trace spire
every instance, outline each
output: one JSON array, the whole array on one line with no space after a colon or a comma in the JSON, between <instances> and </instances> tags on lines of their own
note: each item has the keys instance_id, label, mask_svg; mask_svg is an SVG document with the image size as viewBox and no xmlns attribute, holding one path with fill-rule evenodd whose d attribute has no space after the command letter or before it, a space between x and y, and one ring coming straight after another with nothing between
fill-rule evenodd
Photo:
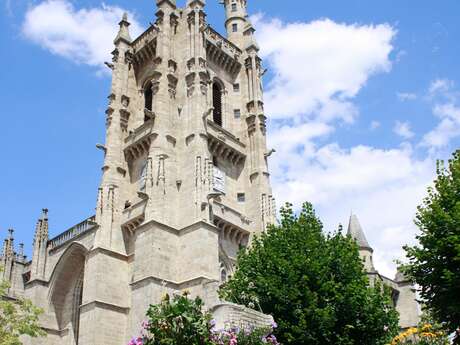
<instances>
[{"instance_id":1,"label":"spire","mask_svg":"<svg viewBox=\"0 0 460 345\"><path fill-rule=\"evenodd\" d=\"M42 209L42 214L41 218L37 221L37 223L35 231L34 241L39 242L46 240L47 242L48 238L48 227L49 229L48 222L48 209Z\"/></svg>"},{"instance_id":2,"label":"spire","mask_svg":"<svg viewBox=\"0 0 460 345\"><path fill-rule=\"evenodd\" d=\"M42 214L37 223L35 231L32 260L31 279L44 279L45 266L47 253L47 246L49 233L48 232L48 209L42 209ZM25 257L22 256L24 261Z\"/></svg>"},{"instance_id":3,"label":"spire","mask_svg":"<svg viewBox=\"0 0 460 345\"><path fill-rule=\"evenodd\" d=\"M130 44L132 40L130 36L129 29L130 24L128 21L128 17L127 13L124 13L121 21L119 24L120 28L117 37L115 38L114 43L116 45L121 41L125 41L125 43Z\"/></svg>"},{"instance_id":4,"label":"spire","mask_svg":"<svg viewBox=\"0 0 460 345\"><path fill-rule=\"evenodd\" d=\"M367 240L363 230L357 216L353 214L350 217L349 223L348 230L347 234L351 236L352 238L356 240L357 243L361 249L368 249L372 250Z\"/></svg>"},{"instance_id":5,"label":"spire","mask_svg":"<svg viewBox=\"0 0 460 345\"><path fill-rule=\"evenodd\" d=\"M14 238L13 236L14 232L13 228L8 230L9 234L9 238L7 240L6 244L5 253L4 254L6 258L10 258L14 256Z\"/></svg>"},{"instance_id":6,"label":"spire","mask_svg":"<svg viewBox=\"0 0 460 345\"><path fill-rule=\"evenodd\" d=\"M49 234L48 215L48 209L44 208L45 209L42 209L41 228L41 238L47 241L48 239Z\"/></svg>"}]
</instances>

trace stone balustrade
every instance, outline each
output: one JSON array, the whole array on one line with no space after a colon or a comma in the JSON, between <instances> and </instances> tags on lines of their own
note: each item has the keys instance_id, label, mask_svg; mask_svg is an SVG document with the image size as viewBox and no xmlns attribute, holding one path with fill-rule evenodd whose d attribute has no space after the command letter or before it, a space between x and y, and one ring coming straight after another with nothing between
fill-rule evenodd
<instances>
[{"instance_id":1,"label":"stone balustrade","mask_svg":"<svg viewBox=\"0 0 460 345\"><path fill-rule=\"evenodd\" d=\"M48 241L48 246L49 250L52 250L63 245L64 244L89 231L96 227L98 225L95 221L95 216L93 216L72 227L59 235Z\"/></svg>"}]
</instances>

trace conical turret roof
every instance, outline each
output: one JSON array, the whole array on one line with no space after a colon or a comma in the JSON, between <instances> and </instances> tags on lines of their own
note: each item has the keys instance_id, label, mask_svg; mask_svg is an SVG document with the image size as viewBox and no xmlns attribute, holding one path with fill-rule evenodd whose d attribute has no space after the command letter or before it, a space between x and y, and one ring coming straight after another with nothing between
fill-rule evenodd
<instances>
[{"instance_id":1,"label":"conical turret roof","mask_svg":"<svg viewBox=\"0 0 460 345\"><path fill-rule=\"evenodd\" d=\"M360 223L357 216L353 214L350 217L348 229L347 233L354 239L355 239L360 248L372 249L368 242Z\"/></svg>"}]
</instances>

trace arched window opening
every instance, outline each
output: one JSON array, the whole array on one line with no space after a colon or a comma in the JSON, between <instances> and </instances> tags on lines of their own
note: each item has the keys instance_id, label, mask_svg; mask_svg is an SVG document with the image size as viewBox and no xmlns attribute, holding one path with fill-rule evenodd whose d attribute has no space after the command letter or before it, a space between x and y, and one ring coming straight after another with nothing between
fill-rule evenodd
<instances>
[{"instance_id":1,"label":"arched window opening","mask_svg":"<svg viewBox=\"0 0 460 345\"><path fill-rule=\"evenodd\" d=\"M144 95L145 109L146 109L151 112L153 108L153 98L152 83L150 82L148 82L145 87L144 90ZM144 121L148 121L150 118L147 116L145 116Z\"/></svg>"},{"instance_id":2,"label":"arched window opening","mask_svg":"<svg viewBox=\"0 0 460 345\"><path fill-rule=\"evenodd\" d=\"M146 160L141 167L139 177L139 188L141 192L145 192L146 188L147 176L147 166L148 162Z\"/></svg>"},{"instance_id":3,"label":"arched window opening","mask_svg":"<svg viewBox=\"0 0 460 345\"><path fill-rule=\"evenodd\" d=\"M60 329L67 329L68 333L61 335L67 338L66 343L77 345L79 344L80 328L80 315L84 285L84 273L87 250L81 245L74 242L64 253L55 268L51 278L50 307L54 311L56 326Z\"/></svg>"},{"instance_id":4,"label":"arched window opening","mask_svg":"<svg viewBox=\"0 0 460 345\"><path fill-rule=\"evenodd\" d=\"M220 276L221 284L224 284L228 279L228 271L226 265L225 266L224 262L220 261Z\"/></svg>"},{"instance_id":5,"label":"arched window opening","mask_svg":"<svg viewBox=\"0 0 460 345\"><path fill-rule=\"evenodd\" d=\"M73 329L74 335L75 345L79 345L79 339L80 317L80 308L82 304L83 290L83 272L82 272L79 278L75 287L74 293L73 310Z\"/></svg>"},{"instance_id":6,"label":"arched window opening","mask_svg":"<svg viewBox=\"0 0 460 345\"><path fill-rule=\"evenodd\" d=\"M214 107L213 114L213 121L220 126L224 125L223 124L222 117L222 90L221 86L217 83L213 83L213 109Z\"/></svg>"},{"instance_id":7,"label":"arched window opening","mask_svg":"<svg viewBox=\"0 0 460 345\"><path fill-rule=\"evenodd\" d=\"M221 283L223 283L227 282L227 271L224 269L222 269L221 272Z\"/></svg>"}]
</instances>

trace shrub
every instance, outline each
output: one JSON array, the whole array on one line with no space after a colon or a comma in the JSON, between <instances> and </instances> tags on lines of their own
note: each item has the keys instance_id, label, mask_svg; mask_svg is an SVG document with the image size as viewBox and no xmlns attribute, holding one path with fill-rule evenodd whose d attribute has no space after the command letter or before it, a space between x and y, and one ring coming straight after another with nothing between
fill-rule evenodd
<instances>
[{"instance_id":1,"label":"shrub","mask_svg":"<svg viewBox=\"0 0 460 345\"><path fill-rule=\"evenodd\" d=\"M172 298L166 294L159 305L151 305L147 313L148 320L143 322L140 336L131 339L128 345L237 345L246 345L279 344L272 332L276 324L264 329L230 327L219 330L215 329L215 323L210 313L202 311L204 306L202 301L199 297L193 300L188 298L188 292L181 295L174 295Z\"/></svg>"},{"instance_id":2,"label":"shrub","mask_svg":"<svg viewBox=\"0 0 460 345\"><path fill-rule=\"evenodd\" d=\"M424 345L448 345L449 343L445 332L441 329L439 329L430 324L425 324L415 328L411 328L402 333L397 336L392 340L391 345L407 345L411 344Z\"/></svg>"}]
</instances>

